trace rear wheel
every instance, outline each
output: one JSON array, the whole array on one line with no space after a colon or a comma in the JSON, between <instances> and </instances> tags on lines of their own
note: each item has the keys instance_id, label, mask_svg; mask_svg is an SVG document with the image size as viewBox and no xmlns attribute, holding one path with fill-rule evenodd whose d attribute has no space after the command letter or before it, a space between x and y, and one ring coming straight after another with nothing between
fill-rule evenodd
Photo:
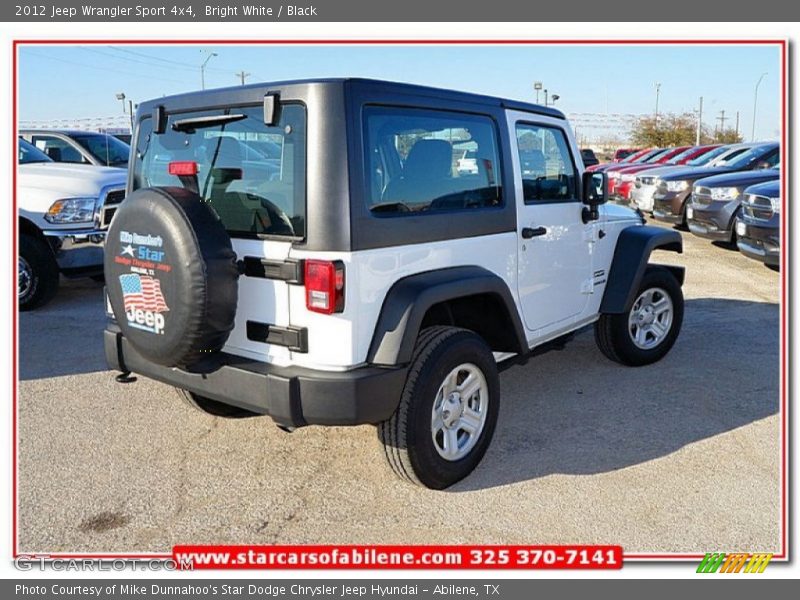
<instances>
[{"instance_id":1,"label":"rear wheel","mask_svg":"<svg viewBox=\"0 0 800 600\"><path fill-rule=\"evenodd\" d=\"M664 357L674 344L680 331L684 309L683 295L679 283L667 268L650 266L645 272L631 308L623 314L603 314L595 325L595 339L600 350L609 359L630 366L640 366L653 363Z\"/></svg>"},{"instance_id":2,"label":"rear wheel","mask_svg":"<svg viewBox=\"0 0 800 600\"><path fill-rule=\"evenodd\" d=\"M425 487L443 489L466 477L479 463L491 442L499 411L499 381L494 357L483 339L471 331L452 327L438 327L424 328L418 339L407 379L398 408L392 417L379 425L379 435L389 465L400 478Z\"/></svg>"},{"instance_id":3,"label":"rear wheel","mask_svg":"<svg viewBox=\"0 0 800 600\"><path fill-rule=\"evenodd\" d=\"M196 410L212 416L235 419L259 416L258 414L247 410L211 399L180 388L175 388L182 400L188 405Z\"/></svg>"},{"instance_id":4,"label":"rear wheel","mask_svg":"<svg viewBox=\"0 0 800 600\"><path fill-rule=\"evenodd\" d=\"M26 234L21 234L19 242L18 271L18 305L20 311L26 311L41 307L50 301L55 295L59 286L59 270L51 250L43 240Z\"/></svg>"}]
</instances>

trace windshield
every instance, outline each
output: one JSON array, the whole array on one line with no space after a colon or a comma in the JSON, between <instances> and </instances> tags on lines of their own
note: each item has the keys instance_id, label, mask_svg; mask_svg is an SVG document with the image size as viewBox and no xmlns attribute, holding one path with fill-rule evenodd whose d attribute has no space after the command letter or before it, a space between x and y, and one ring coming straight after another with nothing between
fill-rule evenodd
<instances>
[{"instance_id":1,"label":"windshield","mask_svg":"<svg viewBox=\"0 0 800 600\"><path fill-rule=\"evenodd\" d=\"M18 164L25 164L43 162L54 162L49 157L34 146L24 140L19 139L18 152Z\"/></svg>"},{"instance_id":2,"label":"windshield","mask_svg":"<svg viewBox=\"0 0 800 600\"><path fill-rule=\"evenodd\" d=\"M108 166L113 166L122 167L127 166L130 153L130 146L122 141L112 136L105 134L91 134L83 135L77 134L72 136L74 140L100 162Z\"/></svg>"},{"instance_id":3,"label":"windshield","mask_svg":"<svg viewBox=\"0 0 800 600\"><path fill-rule=\"evenodd\" d=\"M679 164L681 160L685 159L693 153L700 151L703 156L705 154L702 150L697 147L690 147L670 158L667 162L667 164L674 165Z\"/></svg>"},{"instance_id":4,"label":"windshield","mask_svg":"<svg viewBox=\"0 0 800 600\"><path fill-rule=\"evenodd\" d=\"M647 163L648 159L662 152L662 149L651 149L630 162L635 163Z\"/></svg>"},{"instance_id":5,"label":"windshield","mask_svg":"<svg viewBox=\"0 0 800 600\"><path fill-rule=\"evenodd\" d=\"M718 157L733 150L730 146L720 146L691 160L686 163L687 166L705 166Z\"/></svg>"},{"instance_id":6,"label":"windshield","mask_svg":"<svg viewBox=\"0 0 800 600\"><path fill-rule=\"evenodd\" d=\"M305 108L296 104L285 104L279 111L280 121L274 126L265 126L263 107L236 107L169 115L165 134L152 134L152 120L148 117L141 121L137 138L133 182L133 189L156 186L183 186L197 192L215 211L230 234L238 237L271 236L305 237L306 128ZM171 162L189 163L196 168L196 175L171 175ZM229 115L234 119L217 119L203 124L200 118ZM181 121L177 131L172 127L177 121Z\"/></svg>"},{"instance_id":7,"label":"windshield","mask_svg":"<svg viewBox=\"0 0 800 600\"><path fill-rule=\"evenodd\" d=\"M731 160L726 161L722 164L735 170L746 168L754 161L766 155L775 149L771 146L759 146L748 150L735 158ZM775 159L777 160L777 153Z\"/></svg>"},{"instance_id":8,"label":"windshield","mask_svg":"<svg viewBox=\"0 0 800 600\"><path fill-rule=\"evenodd\" d=\"M663 149L657 151L645 160L643 162L650 164L660 159L671 151L671 149Z\"/></svg>"}]
</instances>

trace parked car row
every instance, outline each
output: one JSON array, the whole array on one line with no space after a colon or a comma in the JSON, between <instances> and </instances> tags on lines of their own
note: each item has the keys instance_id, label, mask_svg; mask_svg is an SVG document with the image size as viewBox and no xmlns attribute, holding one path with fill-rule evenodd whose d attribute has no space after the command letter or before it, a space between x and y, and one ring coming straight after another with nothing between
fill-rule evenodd
<instances>
[{"instance_id":1,"label":"parked car row","mask_svg":"<svg viewBox=\"0 0 800 600\"><path fill-rule=\"evenodd\" d=\"M604 164L588 169L606 171L610 197L619 204L634 206L658 220L688 229L692 234L738 247L744 254L774 267L779 264L780 164L780 149L777 141L640 150L617 162Z\"/></svg>"},{"instance_id":2,"label":"parked car row","mask_svg":"<svg viewBox=\"0 0 800 600\"><path fill-rule=\"evenodd\" d=\"M18 141L17 195L19 235L18 274L18 305L20 310L32 310L45 304L53 298L58 290L60 276L102 278L105 234L116 209L125 196L126 178L129 146L110 136L85 132L23 132Z\"/></svg>"}]
</instances>

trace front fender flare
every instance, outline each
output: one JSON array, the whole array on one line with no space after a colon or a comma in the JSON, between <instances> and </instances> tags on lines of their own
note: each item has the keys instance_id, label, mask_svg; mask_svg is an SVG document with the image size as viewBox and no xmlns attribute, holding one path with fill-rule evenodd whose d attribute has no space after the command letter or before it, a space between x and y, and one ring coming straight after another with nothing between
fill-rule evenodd
<instances>
[{"instance_id":1,"label":"front fender flare","mask_svg":"<svg viewBox=\"0 0 800 600\"><path fill-rule=\"evenodd\" d=\"M682 253L683 247L681 235L678 231L643 225L629 227L623 230L619 235L599 312L606 314L619 314L627 312L631 307L645 271L652 251L658 249ZM682 286L684 278L684 267L668 266L669 270L674 274Z\"/></svg>"}]
</instances>

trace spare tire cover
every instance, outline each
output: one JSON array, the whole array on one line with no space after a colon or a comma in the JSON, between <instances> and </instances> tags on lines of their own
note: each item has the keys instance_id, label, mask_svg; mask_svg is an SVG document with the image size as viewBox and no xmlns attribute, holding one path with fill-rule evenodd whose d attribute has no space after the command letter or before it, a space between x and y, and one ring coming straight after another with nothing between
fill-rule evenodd
<instances>
[{"instance_id":1,"label":"spare tire cover","mask_svg":"<svg viewBox=\"0 0 800 600\"><path fill-rule=\"evenodd\" d=\"M108 297L118 324L126 338L144 358L164 366L188 366L221 349L233 328L238 296L238 269L230 238L214 210L194 192L178 187L142 188L130 194L117 210L107 234L104 266Z\"/></svg>"}]
</instances>

